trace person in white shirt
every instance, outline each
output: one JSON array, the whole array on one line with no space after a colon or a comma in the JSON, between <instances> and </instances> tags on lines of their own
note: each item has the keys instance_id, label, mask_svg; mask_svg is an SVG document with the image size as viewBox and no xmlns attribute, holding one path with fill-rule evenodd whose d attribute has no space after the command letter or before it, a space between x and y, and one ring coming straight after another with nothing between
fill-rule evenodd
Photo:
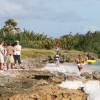
<instances>
[{"instance_id":1,"label":"person in white shirt","mask_svg":"<svg viewBox=\"0 0 100 100\"><path fill-rule=\"evenodd\" d=\"M18 64L21 64L21 48L22 48L20 44L19 45L19 41L16 41L16 43L14 47L14 60L15 64L16 64L18 60Z\"/></svg>"},{"instance_id":2,"label":"person in white shirt","mask_svg":"<svg viewBox=\"0 0 100 100\"><path fill-rule=\"evenodd\" d=\"M55 59L55 64L59 67L60 60L60 56L57 54L56 56L55 54L54 61Z\"/></svg>"}]
</instances>

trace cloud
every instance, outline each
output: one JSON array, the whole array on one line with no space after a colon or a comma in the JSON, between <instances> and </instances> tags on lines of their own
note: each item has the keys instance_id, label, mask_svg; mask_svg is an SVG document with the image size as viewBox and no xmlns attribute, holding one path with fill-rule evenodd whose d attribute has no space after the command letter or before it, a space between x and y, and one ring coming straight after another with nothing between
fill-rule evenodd
<instances>
[{"instance_id":1,"label":"cloud","mask_svg":"<svg viewBox=\"0 0 100 100\"><path fill-rule=\"evenodd\" d=\"M62 33L66 33L71 31L74 32L84 32L84 30L88 30L92 28L91 27L95 25L97 28L97 26L99 27L100 26L99 22L100 14L98 13L100 8L100 0L0 0L0 17L3 17L6 18L2 20L4 20L5 20L8 18L15 18L18 20L22 27L26 26L32 30L33 29L34 31L34 29L41 32L55 33L59 32ZM3 18L0 18L0 22L1 24L2 19ZM95 29L97 29L96 27Z\"/></svg>"},{"instance_id":2,"label":"cloud","mask_svg":"<svg viewBox=\"0 0 100 100\"><path fill-rule=\"evenodd\" d=\"M17 17L34 19L35 21L35 19L38 20L46 20L53 21L62 22L79 21L83 19L82 16L80 16L77 12L72 9L65 9L67 8L66 5L67 2L65 0L61 1L63 0L56 1L58 0L50 0L52 1L46 0L27 0L29 1L21 0L1 0L0 3L0 15L3 17Z\"/></svg>"},{"instance_id":3,"label":"cloud","mask_svg":"<svg viewBox=\"0 0 100 100\"><path fill-rule=\"evenodd\" d=\"M21 5L17 4L13 2L10 2L6 0L7 1L3 0L5 1L1 0L0 3L0 16L3 17L17 16L18 16L22 15L26 13L24 7Z\"/></svg>"},{"instance_id":4,"label":"cloud","mask_svg":"<svg viewBox=\"0 0 100 100\"><path fill-rule=\"evenodd\" d=\"M86 26L85 25L85 29L84 32L91 31L92 32L99 31L100 30L99 26L91 24Z\"/></svg>"}]
</instances>

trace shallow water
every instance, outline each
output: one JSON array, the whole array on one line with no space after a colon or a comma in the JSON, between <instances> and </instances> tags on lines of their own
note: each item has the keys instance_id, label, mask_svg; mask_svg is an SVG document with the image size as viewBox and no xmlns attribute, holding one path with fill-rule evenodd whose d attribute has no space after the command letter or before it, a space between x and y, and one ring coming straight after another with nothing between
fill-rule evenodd
<instances>
[{"instance_id":1,"label":"shallow water","mask_svg":"<svg viewBox=\"0 0 100 100\"><path fill-rule=\"evenodd\" d=\"M56 72L60 72L65 74L66 75L70 75L68 74L74 75L78 75L79 77L80 73L79 71L76 63L65 63L57 65L53 63L49 63L47 64L46 65L43 69L44 70L48 70L53 73ZM100 71L100 62L98 61L97 63L91 64L86 64L83 69L82 72L87 72L91 73L95 71Z\"/></svg>"},{"instance_id":2,"label":"shallow water","mask_svg":"<svg viewBox=\"0 0 100 100\"><path fill-rule=\"evenodd\" d=\"M85 64L84 68L85 70L98 71L99 70L100 72L100 61L96 61L98 62L90 64ZM75 63L66 63L63 65L69 65L71 67L77 67L77 64Z\"/></svg>"},{"instance_id":3,"label":"shallow water","mask_svg":"<svg viewBox=\"0 0 100 100\"><path fill-rule=\"evenodd\" d=\"M83 88L86 94L88 94L88 96L87 100L100 100L100 81L92 80L88 81L85 83L84 83L81 81L73 80L75 81L69 81L67 80L58 85L63 88L75 89L82 88ZM59 64L59 66L53 63L54 64L47 64L44 68L44 70L49 70L51 72L61 72L65 74L66 75L71 74L72 76L72 74L76 75L80 75L78 74L79 72L79 71L77 67L77 64L75 63L67 63ZM91 64L86 64L83 70L86 72L87 70L87 72L100 71L100 62L98 61L97 63Z\"/></svg>"},{"instance_id":4,"label":"shallow water","mask_svg":"<svg viewBox=\"0 0 100 100\"><path fill-rule=\"evenodd\" d=\"M98 62L91 64L87 64L86 67L88 69L90 69L94 71L100 71L100 61L96 61Z\"/></svg>"}]
</instances>

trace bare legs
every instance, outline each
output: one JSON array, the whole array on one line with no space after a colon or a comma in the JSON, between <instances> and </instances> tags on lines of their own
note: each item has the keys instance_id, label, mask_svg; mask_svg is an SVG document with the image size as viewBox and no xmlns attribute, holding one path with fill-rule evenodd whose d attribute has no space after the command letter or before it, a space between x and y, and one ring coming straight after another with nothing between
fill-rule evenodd
<instances>
[{"instance_id":1,"label":"bare legs","mask_svg":"<svg viewBox=\"0 0 100 100\"><path fill-rule=\"evenodd\" d=\"M10 64L9 62L7 65L7 70L11 68L12 70L14 68L14 64L12 63Z\"/></svg>"},{"instance_id":2,"label":"bare legs","mask_svg":"<svg viewBox=\"0 0 100 100\"><path fill-rule=\"evenodd\" d=\"M3 63L0 63L0 70L2 70L4 66Z\"/></svg>"}]
</instances>

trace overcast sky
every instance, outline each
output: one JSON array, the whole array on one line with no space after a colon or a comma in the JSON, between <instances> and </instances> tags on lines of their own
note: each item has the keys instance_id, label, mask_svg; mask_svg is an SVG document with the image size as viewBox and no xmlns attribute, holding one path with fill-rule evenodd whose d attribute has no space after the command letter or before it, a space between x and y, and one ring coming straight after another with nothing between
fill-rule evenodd
<instances>
[{"instance_id":1,"label":"overcast sky","mask_svg":"<svg viewBox=\"0 0 100 100\"><path fill-rule=\"evenodd\" d=\"M5 20L6 20L9 18L14 18L18 21L19 25L22 29L25 28L29 30L32 30L36 32L44 32L44 33L49 35L50 36L54 36L58 37L62 35L66 34L70 32L75 33L79 32L80 33L85 33L89 30L93 31L98 30L99 32L100 28L100 0L0 0L0 26L1 28L4 24Z\"/></svg>"}]
</instances>

